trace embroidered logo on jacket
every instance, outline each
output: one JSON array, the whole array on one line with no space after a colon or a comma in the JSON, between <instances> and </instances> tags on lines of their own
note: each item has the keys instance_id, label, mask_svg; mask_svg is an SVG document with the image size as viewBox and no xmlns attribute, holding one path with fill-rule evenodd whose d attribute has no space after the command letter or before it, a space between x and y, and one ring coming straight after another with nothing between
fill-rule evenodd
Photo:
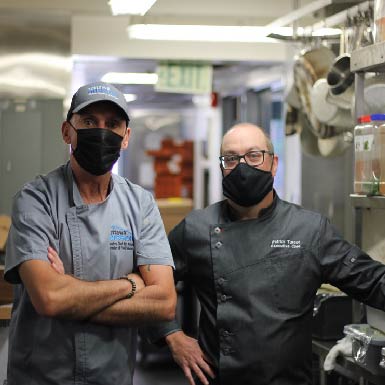
<instances>
[{"instance_id":1,"label":"embroidered logo on jacket","mask_svg":"<svg viewBox=\"0 0 385 385\"><path fill-rule=\"evenodd\" d=\"M279 239L277 240L273 240L272 239L270 248L301 248L301 241L299 240L283 240Z\"/></svg>"},{"instance_id":2,"label":"embroidered logo on jacket","mask_svg":"<svg viewBox=\"0 0 385 385\"><path fill-rule=\"evenodd\" d=\"M132 250L133 248L133 237L132 233L128 230L116 225L112 225L111 227L109 241L110 239L110 249L113 250Z\"/></svg>"}]
</instances>

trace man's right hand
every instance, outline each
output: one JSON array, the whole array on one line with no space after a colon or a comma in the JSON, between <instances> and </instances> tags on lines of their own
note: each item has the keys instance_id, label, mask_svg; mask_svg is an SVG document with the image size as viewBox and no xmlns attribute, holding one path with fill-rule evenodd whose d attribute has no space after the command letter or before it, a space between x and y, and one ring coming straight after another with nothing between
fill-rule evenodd
<instances>
[{"instance_id":1,"label":"man's right hand","mask_svg":"<svg viewBox=\"0 0 385 385\"><path fill-rule=\"evenodd\" d=\"M214 372L209 365L210 361L200 347L197 340L186 335L181 331L177 331L165 337L165 339L172 353L174 359L182 369L186 378L189 380L190 385L195 385L195 382L193 378L193 373L197 374L196 375L203 384L208 385L209 383L206 376L210 376L211 378L215 378Z\"/></svg>"}]
</instances>

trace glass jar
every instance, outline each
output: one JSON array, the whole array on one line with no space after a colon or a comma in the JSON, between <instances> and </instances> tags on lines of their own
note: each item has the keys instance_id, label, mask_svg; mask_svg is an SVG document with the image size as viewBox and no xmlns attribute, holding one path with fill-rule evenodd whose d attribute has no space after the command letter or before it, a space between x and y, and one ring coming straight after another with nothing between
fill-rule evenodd
<instances>
[{"instance_id":1,"label":"glass jar","mask_svg":"<svg viewBox=\"0 0 385 385\"><path fill-rule=\"evenodd\" d=\"M366 195L371 194L371 186L372 164L371 151L373 140L373 128L370 115L363 115L358 118L358 122L354 129L355 158L354 189L354 193Z\"/></svg>"},{"instance_id":2,"label":"glass jar","mask_svg":"<svg viewBox=\"0 0 385 385\"><path fill-rule=\"evenodd\" d=\"M381 144L384 135L385 129L385 114L371 114L371 120L373 128L373 141L371 150L372 164L371 192L369 193L372 195L381 195L380 189L381 181L381 163L383 156L382 151L384 148Z\"/></svg>"},{"instance_id":3,"label":"glass jar","mask_svg":"<svg viewBox=\"0 0 385 385\"><path fill-rule=\"evenodd\" d=\"M374 3L374 38L375 42L381 42L385 41L385 0L375 0Z\"/></svg>"},{"instance_id":4,"label":"glass jar","mask_svg":"<svg viewBox=\"0 0 385 385\"><path fill-rule=\"evenodd\" d=\"M385 114L376 114L380 117L372 123L374 123L374 135L373 158L373 173L374 177L378 178L378 187L377 194L385 196Z\"/></svg>"}]
</instances>

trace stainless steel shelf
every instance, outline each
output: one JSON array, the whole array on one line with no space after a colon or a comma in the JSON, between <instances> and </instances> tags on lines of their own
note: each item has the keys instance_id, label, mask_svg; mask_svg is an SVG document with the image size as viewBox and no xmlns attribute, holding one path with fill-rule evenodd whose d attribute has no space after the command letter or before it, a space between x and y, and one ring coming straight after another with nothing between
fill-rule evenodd
<instances>
[{"instance_id":1,"label":"stainless steel shelf","mask_svg":"<svg viewBox=\"0 0 385 385\"><path fill-rule=\"evenodd\" d=\"M351 56L351 71L356 72L385 72L385 41L380 43L376 43L372 45L358 49L359 50L352 51Z\"/></svg>"},{"instance_id":2,"label":"stainless steel shelf","mask_svg":"<svg viewBox=\"0 0 385 385\"><path fill-rule=\"evenodd\" d=\"M383 196L372 196L370 197L362 195L355 194L351 194L350 196L352 207L358 209L356 208L377 209L385 209L385 197Z\"/></svg>"}]
</instances>

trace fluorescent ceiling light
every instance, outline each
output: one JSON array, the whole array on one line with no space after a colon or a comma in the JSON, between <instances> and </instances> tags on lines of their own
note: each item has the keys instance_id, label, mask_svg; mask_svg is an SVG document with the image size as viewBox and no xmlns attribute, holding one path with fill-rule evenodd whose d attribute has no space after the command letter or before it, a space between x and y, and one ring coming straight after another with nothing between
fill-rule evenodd
<instances>
[{"instance_id":1,"label":"fluorescent ceiling light","mask_svg":"<svg viewBox=\"0 0 385 385\"><path fill-rule=\"evenodd\" d=\"M25 53L21 54L8 54L0 57L0 70L8 67L12 68L15 66L28 66L32 65L40 68L45 67L57 70L63 70L67 72L70 72L72 68L72 60L70 57L66 57L52 54L38 53Z\"/></svg>"},{"instance_id":2,"label":"fluorescent ceiling light","mask_svg":"<svg viewBox=\"0 0 385 385\"><path fill-rule=\"evenodd\" d=\"M0 75L0 83L3 90L11 92L15 92L15 90L23 90L27 92L31 92L42 93L47 94L47 92L64 97L66 95L66 91L65 87L60 86L53 84L49 80L31 77L30 73L23 70L16 69L8 73Z\"/></svg>"},{"instance_id":3,"label":"fluorescent ceiling light","mask_svg":"<svg viewBox=\"0 0 385 385\"><path fill-rule=\"evenodd\" d=\"M101 80L108 83L123 84L146 84L153 85L157 83L158 77L157 73L128 73L110 72L102 76Z\"/></svg>"},{"instance_id":4,"label":"fluorescent ceiling light","mask_svg":"<svg viewBox=\"0 0 385 385\"><path fill-rule=\"evenodd\" d=\"M192 41L230 42L273 42L274 40L266 37L266 29L261 26L225 26L203 25L175 25L153 24L135 24L128 27L128 34L130 39L157 40Z\"/></svg>"},{"instance_id":5,"label":"fluorescent ceiling light","mask_svg":"<svg viewBox=\"0 0 385 385\"><path fill-rule=\"evenodd\" d=\"M109 0L109 4L113 15L130 14L143 16L152 6L156 0Z\"/></svg>"},{"instance_id":6,"label":"fluorescent ceiling light","mask_svg":"<svg viewBox=\"0 0 385 385\"><path fill-rule=\"evenodd\" d=\"M273 43L278 41L266 36L271 33L286 36L293 36L293 27L280 27L268 28L261 26L224 26L202 25L175 25L153 24L134 24L127 28L129 39L154 40L191 41L226 42L268 42ZM324 28L307 32L309 30L301 27L297 29L297 35L302 36L324 36L341 34L341 30L332 28Z\"/></svg>"},{"instance_id":7,"label":"fluorescent ceiling light","mask_svg":"<svg viewBox=\"0 0 385 385\"><path fill-rule=\"evenodd\" d=\"M124 94L125 99L127 103L137 100L137 95L135 94Z\"/></svg>"}]
</instances>

